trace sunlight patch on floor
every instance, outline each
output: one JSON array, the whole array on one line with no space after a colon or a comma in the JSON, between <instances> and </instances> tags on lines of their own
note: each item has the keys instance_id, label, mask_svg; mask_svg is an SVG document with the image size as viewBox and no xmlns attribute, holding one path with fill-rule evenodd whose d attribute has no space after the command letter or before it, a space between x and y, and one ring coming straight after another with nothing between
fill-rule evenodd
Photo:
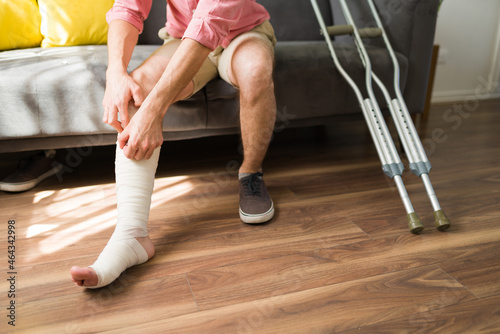
<instances>
[{"instance_id":1,"label":"sunlight patch on floor","mask_svg":"<svg viewBox=\"0 0 500 334\"><path fill-rule=\"evenodd\" d=\"M117 214L116 199L110 199L110 195L115 197L114 184L104 184L99 185L38 192L33 197L34 208L33 213L36 217L26 231L26 238L39 238L38 247L33 248L29 257L32 261L43 255L61 251L85 238L102 232L115 226ZM188 193L193 189L193 183L188 180L188 176L176 176L156 179L152 199L151 208L159 207L172 200Z\"/></svg>"}]
</instances>

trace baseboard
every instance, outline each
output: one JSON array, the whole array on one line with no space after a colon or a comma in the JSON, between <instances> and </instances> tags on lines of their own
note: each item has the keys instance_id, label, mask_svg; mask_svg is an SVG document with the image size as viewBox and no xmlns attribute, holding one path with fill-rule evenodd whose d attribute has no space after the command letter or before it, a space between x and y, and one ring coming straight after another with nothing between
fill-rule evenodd
<instances>
[{"instance_id":1,"label":"baseboard","mask_svg":"<svg viewBox=\"0 0 500 334\"><path fill-rule=\"evenodd\" d=\"M481 92L476 89L472 90L451 91L439 92L435 92L432 94L431 103L440 103L461 101L480 100L495 99L500 98L500 91L492 92L491 93L487 92Z\"/></svg>"}]
</instances>

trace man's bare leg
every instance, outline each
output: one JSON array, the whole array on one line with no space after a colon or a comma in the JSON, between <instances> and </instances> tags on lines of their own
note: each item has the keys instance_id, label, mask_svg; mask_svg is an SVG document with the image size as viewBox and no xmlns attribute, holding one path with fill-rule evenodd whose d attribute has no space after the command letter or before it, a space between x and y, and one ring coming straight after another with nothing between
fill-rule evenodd
<instances>
[{"instance_id":1,"label":"man's bare leg","mask_svg":"<svg viewBox=\"0 0 500 334\"><path fill-rule=\"evenodd\" d=\"M154 177L160 152L160 148L155 149L151 159L137 161L126 158L122 150L117 145L116 152L116 188L118 208L118 215L115 229L108 243L92 266L86 268L74 267L70 270L73 281L79 286L94 288L102 287L112 282L127 268L146 262L154 255L154 247L148 235L147 225L154 183Z\"/></svg>"},{"instance_id":2,"label":"man's bare leg","mask_svg":"<svg viewBox=\"0 0 500 334\"><path fill-rule=\"evenodd\" d=\"M133 79L137 82L143 91L143 96L147 96L154 86L165 69L168 63L168 58L153 54L135 71L131 75ZM99 279L98 275L93 267L83 267L73 266L70 271L72 281L78 286L91 287L103 286ZM149 236L146 231L146 236L134 237L140 246L135 245L136 251L143 254L132 264L137 264L145 262L154 256L155 252L154 246ZM179 100L186 98L193 92L193 84L191 81L176 99ZM131 105L129 108L131 118L137 109ZM154 178L155 168L150 176ZM152 158L156 159L155 164L157 163L158 155ZM148 212L149 212L149 204L146 204ZM116 154L119 155L118 149Z\"/></svg>"},{"instance_id":3,"label":"man's bare leg","mask_svg":"<svg viewBox=\"0 0 500 334\"><path fill-rule=\"evenodd\" d=\"M241 133L244 151L244 159L240 169L240 173L253 173L261 170L262 166L274 128L276 116L276 104L272 74L273 70L274 54L273 50L268 44L257 38L252 38L241 43L234 52L230 69L228 74L230 79L240 90L240 111Z\"/></svg>"},{"instance_id":4,"label":"man's bare leg","mask_svg":"<svg viewBox=\"0 0 500 334\"><path fill-rule=\"evenodd\" d=\"M270 42L254 37L244 40L234 48L228 73L230 81L240 89L240 123L244 155L244 159L239 171L239 217L246 224L257 224L266 222L273 218L275 212L273 202L264 183L262 171L262 164L272 137L276 116L276 104L274 92L273 75L274 50Z\"/></svg>"}]
</instances>

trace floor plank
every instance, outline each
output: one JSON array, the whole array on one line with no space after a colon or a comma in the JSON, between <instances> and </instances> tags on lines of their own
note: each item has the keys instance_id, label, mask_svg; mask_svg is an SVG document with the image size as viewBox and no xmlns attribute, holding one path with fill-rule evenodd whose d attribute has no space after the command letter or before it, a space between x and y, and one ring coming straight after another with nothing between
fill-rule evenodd
<instances>
[{"instance_id":1,"label":"floor plank","mask_svg":"<svg viewBox=\"0 0 500 334\"><path fill-rule=\"evenodd\" d=\"M468 291L437 267L427 267L326 286L299 292L282 295L277 294L268 298L200 312L195 316L191 315L181 316L177 318L161 320L151 323L149 328L152 332L193 333L201 332L218 333L330 333L358 327L411 315L417 312L427 311L434 306L433 301L445 292L455 297L448 300L453 303L476 300ZM133 327L128 330L139 330L139 327ZM118 329L109 333L119 333Z\"/></svg>"},{"instance_id":2,"label":"floor plank","mask_svg":"<svg viewBox=\"0 0 500 334\"><path fill-rule=\"evenodd\" d=\"M365 241L330 248L327 239L316 251L281 257L278 261L272 259L196 272L187 274L200 309L207 309L229 305L242 301L265 298L277 293L289 293L352 280L418 267L446 262L450 259L468 259L481 254L495 252L500 241L500 226L490 234L469 232L460 233L452 236L438 232L421 236L405 235L383 239ZM491 289L500 288L500 282L491 278L500 276L500 269L490 266L489 279ZM489 226L493 220L483 224L478 224L477 228ZM482 245L480 249L476 248L478 243Z\"/></svg>"},{"instance_id":3,"label":"floor plank","mask_svg":"<svg viewBox=\"0 0 500 334\"><path fill-rule=\"evenodd\" d=\"M431 302L433 309L425 312L416 312L408 317L404 317L393 320L359 328L340 332L344 334L367 333L378 334L387 334L406 333L410 334L425 333L448 333L452 334L456 333L497 334L500 327L500 295L487 298L449 306L445 305L447 300L456 297L452 294L445 293Z\"/></svg>"},{"instance_id":4,"label":"floor plank","mask_svg":"<svg viewBox=\"0 0 500 334\"><path fill-rule=\"evenodd\" d=\"M484 298L497 295L500 295L500 250L497 246L493 248L474 256L470 256L465 259L455 259L440 264L441 269L442 268L470 291L478 298Z\"/></svg>"},{"instance_id":5,"label":"floor plank","mask_svg":"<svg viewBox=\"0 0 500 334\"><path fill-rule=\"evenodd\" d=\"M430 177L442 207L451 219L452 227L446 232L435 231L431 206L419 179L406 170L402 177L414 207L427 228L419 236L408 233L404 210L393 182L382 174L377 155L362 119L343 120L324 127L288 129L276 133L264 165L265 179L276 206L276 215L271 223L255 226L243 225L238 218L237 181L235 171L241 158L238 135L164 143L156 179L149 224L150 233L156 248L156 257L142 265L130 268L111 286L98 290L85 290L74 286L68 274L71 265L91 265L112 234L116 217L113 147L93 147L71 170L60 177L49 178L32 190L17 194L0 193L0 243L5 250L8 239L6 221L13 219L16 223L16 329L8 327L4 311L0 331L18 333L92 333L96 332L149 333L455 333L499 333L500 264L499 260L500 226L497 222L500 215L500 100L479 101L478 107L458 125L444 118L445 113L453 109L453 104L434 105L428 122L416 122L433 167ZM24 153L0 155L0 175L7 175ZM9 287L4 276L0 289L0 304L7 305ZM438 142L432 134L440 128L445 136ZM6 265L7 251L2 256Z\"/></svg>"},{"instance_id":6,"label":"floor plank","mask_svg":"<svg viewBox=\"0 0 500 334\"><path fill-rule=\"evenodd\" d=\"M32 331L38 333L87 333L100 332L115 328L126 328L130 326L147 323L163 317L169 318L198 311L185 275L164 278L137 283L135 276L124 273L112 285L102 289L92 290L79 288L74 294L61 299L57 294L52 295L52 288L59 282L23 289L28 294L39 288L45 289L45 296L39 296L37 300L26 302L21 297L18 312L21 316L16 330L21 331ZM24 321L20 319L29 319L29 321Z\"/></svg>"}]
</instances>

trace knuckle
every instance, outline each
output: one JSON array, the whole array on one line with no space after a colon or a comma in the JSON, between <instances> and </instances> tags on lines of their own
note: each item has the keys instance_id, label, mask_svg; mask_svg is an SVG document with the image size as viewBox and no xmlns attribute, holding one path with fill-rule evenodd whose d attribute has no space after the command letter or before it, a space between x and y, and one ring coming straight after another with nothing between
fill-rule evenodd
<instances>
[{"instance_id":1,"label":"knuckle","mask_svg":"<svg viewBox=\"0 0 500 334\"><path fill-rule=\"evenodd\" d=\"M131 89L133 93L137 93L141 92L141 91L140 87L136 84L134 84Z\"/></svg>"}]
</instances>

